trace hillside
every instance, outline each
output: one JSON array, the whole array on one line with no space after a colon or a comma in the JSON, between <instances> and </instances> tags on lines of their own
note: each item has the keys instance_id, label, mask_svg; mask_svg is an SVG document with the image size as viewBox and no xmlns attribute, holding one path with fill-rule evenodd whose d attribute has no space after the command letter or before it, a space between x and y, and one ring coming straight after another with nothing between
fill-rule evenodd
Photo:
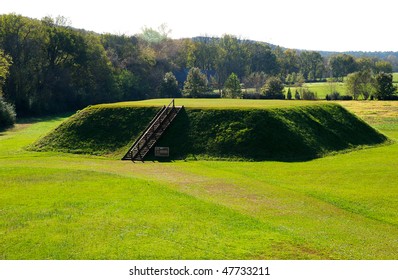
<instances>
[{"instance_id":1,"label":"hillside","mask_svg":"<svg viewBox=\"0 0 398 280\"><path fill-rule=\"evenodd\" d=\"M268 101L258 102L230 101L221 106L213 100L178 100L182 105L186 101L187 105L159 141L157 145L170 147L170 159L201 158L251 160L268 160L291 161L305 160L321 157L327 154L364 145L381 144L388 139L363 122L338 104L283 102ZM107 104L88 107L74 115L49 134L32 145L31 149L38 151L56 151L102 155L110 154L116 157L123 155L159 109L158 105L166 100L153 100L145 102Z\"/></svg>"}]
</instances>

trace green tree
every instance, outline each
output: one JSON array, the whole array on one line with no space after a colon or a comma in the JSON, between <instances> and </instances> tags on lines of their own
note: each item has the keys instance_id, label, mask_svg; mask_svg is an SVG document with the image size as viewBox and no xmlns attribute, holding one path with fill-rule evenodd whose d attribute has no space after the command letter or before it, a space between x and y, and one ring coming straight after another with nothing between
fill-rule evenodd
<instances>
[{"instance_id":1,"label":"green tree","mask_svg":"<svg viewBox=\"0 0 398 280\"><path fill-rule=\"evenodd\" d=\"M283 93L284 89L284 86L280 78L274 76L269 78L268 78L265 84L262 89L262 94L264 94L267 99L285 99L285 97Z\"/></svg>"},{"instance_id":2,"label":"green tree","mask_svg":"<svg viewBox=\"0 0 398 280\"><path fill-rule=\"evenodd\" d=\"M207 37L202 37L199 42L194 42L195 46L193 54L193 63L191 63L193 67L197 67L203 70L212 70L216 67L215 66L218 56L218 47L216 39Z\"/></svg>"},{"instance_id":3,"label":"green tree","mask_svg":"<svg viewBox=\"0 0 398 280\"><path fill-rule=\"evenodd\" d=\"M114 92L114 97L115 99L124 100L135 100L140 99L139 90L139 82L138 77L131 72L125 69L117 69L114 71L115 87L113 90Z\"/></svg>"},{"instance_id":4,"label":"green tree","mask_svg":"<svg viewBox=\"0 0 398 280\"><path fill-rule=\"evenodd\" d=\"M300 59L299 57L300 65L300 72L302 72L305 78L310 81L316 80L317 78L321 78L322 75L324 71L324 66L323 59L319 52L311 51L304 51L300 53Z\"/></svg>"},{"instance_id":5,"label":"green tree","mask_svg":"<svg viewBox=\"0 0 398 280\"><path fill-rule=\"evenodd\" d=\"M370 70L365 70L357 72L351 73L347 76L345 84L347 89L348 94L352 96L356 101L361 95L365 100L367 99L371 96L374 91L374 79L372 75Z\"/></svg>"},{"instance_id":6,"label":"green tree","mask_svg":"<svg viewBox=\"0 0 398 280\"><path fill-rule=\"evenodd\" d=\"M155 29L146 26L142 28L142 32L138 35L142 40L150 44L158 44L162 42L163 41L168 39L168 35L172 32L169 28L168 30L167 24L164 23L158 27L156 31Z\"/></svg>"},{"instance_id":7,"label":"green tree","mask_svg":"<svg viewBox=\"0 0 398 280\"><path fill-rule=\"evenodd\" d=\"M280 67L280 71L279 71L283 76L287 76L287 74L300 71L300 58L297 51L292 49L283 50L279 48L277 48L274 52L277 58L277 62L279 67Z\"/></svg>"},{"instance_id":8,"label":"green tree","mask_svg":"<svg viewBox=\"0 0 398 280\"><path fill-rule=\"evenodd\" d=\"M395 94L397 90L393 83L393 79L392 74L382 72L377 74L375 78L376 80L376 90L374 94L375 98L379 100L387 100L391 98L391 96Z\"/></svg>"},{"instance_id":9,"label":"green tree","mask_svg":"<svg viewBox=\"0 0 398 280\"><path fill-rule=\"evenodd\" d=\"M175 97L179 97L181 96L180 92L176 78L172 72L167 72L164 77L162 82L160 86L159 93L160 97L166 97L170 98Z\"/></svg>"},{"instance_id":10,"label":"green tree","mask_svg":"<svg viewBox=\"0 0 398 280\"><path fill-rule=\"evenodd\" d=\"M227 79L224 85L224 93L223 97L232 98L240 98L242 93L242 91L239 78L238 77L235 73L232 73Z\"/></svg>"},{"instance_id":11,"label":"green tree","mask_svg":"<svg viewBox=\"0 0 398 280\"><path fill-rule=\"evenodd\" d=\"M370 70L375 71L375 62L376 64L375 58L366 57L362 57L357 59L356 58L357 70L359 71L366 70Z\"/></svg>"},{"instance_id":12,"label":"green tree","mask_svg":"<svg viewBox=\"0 0 398 280\"><path fill-rule=\"evenodd\" d=\"M301 98L300 94L297 88L295 91L295 98L296 100L300 100Z\"/></svg>"},{"instance_id":13,"label":"green tree","mask_svg":"<svg viewBox=\"0 0 398 280\"><path fill-rule=\"evenodd\" d=\"M259 93L261 88L265 83L267 78L267 74L263 72L254 72L244 78L245 89L246 88L255 88L257 93Z\"/></svg>"},{"instance_id":14,"label":"green tree","mask_svg":"<svg viewBox=\"0 0 398 280\"><path fill-rule=\"evenodd\" d=\"M184 84L183 92L186 96L195 97L199 97L201 93L202 94L206 92L207 92L208 86L208 81L206 76L202 73L201 72L199 68L194 67L193 66L188 73L187 78Z\"/></svg>"},{"instance_id":15,"label":"green tree","mask_svg":"<svg viewBox=\"0 0 398 280\"><path fill-rule=\"evenodd\" d=\"M295 80L295 85L301 87L305 82L305 78L302 72L300 72L296 75ZM293 75L295 74L294 72Z\"/></svg>"},{"instance_id":16,"label":"green tree","mask_svg":"<svg viewBox=\"0 0 398 280\"><path fill-rule=\"evenodd\" d=\"M248 43L247 48L249 63L250 72L259 72L264 73L270 75L276 75L279 71L279 66L276 55L272 52L271 47L266 44L262 43L254 42L256 43Z\"/></svg>"},{"instance_id":17,"label":"green tree","mask_svg":"<svg viewBox=\"0 0 398 280\"><path fill-rule=\"evenodd\" d=\"M287 95L287 99L290 100L292 99L292 95L290 87L288 89Z\"/></svg>"},{"instance_id":18,"label":"green tree","mask_svg":"<svg viewBox=\"0 0 398 280\"><path fill-rule=\"evenodd\" d=\"M2 89L2 88L7 77L9 72L9 68L11 64L11 58L8 56L4 54L3 50L0 49L0 130L8 127L13 125L15 123L16 117L15 111L13 106L5 101L3 96Z\"/></svg>"},{"instance_id":19,"label":"green tree","mask_svg":"<svg viewBox=\"0 0 398 280\"><path fill-rule=\"evenodd\" d=\"M301 89L300 87L300 95L302 100L316 100L317 98L317 96L316 92L314 92L310 90L306 87L302 87Z\"/></svg>"},{"instance_id":20,"label":"green tree","mask_svg":"<svg viewBox=\"0 0 398 280\"><path fill-rule=\"evenodd\" d=\"M384 61L377 61L375 64L375 72L378 73L384 72L385 73L391 73L393 72L392 65L390 62Z\"/></svg>"},{"instance_id":21,"label":"green tree","mask_svg":"<svg viewBox=\"0 0 398 280\"><path fill-rule=\"evenodd\" d=\"M11 57L13 62L9 69L9 76L6 81L4 87L4 93L6 100L14 105L17 111L22 114L31 111L38 97L38 85L42 85L41 76L42 70L46 63L46 48L45 43L47 40L46 35L39 21L26 18L19 15L12 14L8 15L0 15L0 48Z\"/></svg>"},{"instance_id":22,"label":"green tree","mask_svg":"<svg viewBox=\"0 0 398 280\"><path fill-rule=\"evenodd\" d=\"M230 35L225 35L219 40L217 58L215 64L215 70L217 71L219 79L219 84L223 85L230 74L230 73L234 73L240 78L244 77L249 71L249 56L247 46L247 44L241 41L237 37Z\"/></svg>"},{"instance_id":23,"label":"green tree","mask_svg":"<svg viewBox=\"0 0 398 280\"><path fill-rule=\"evenodd\" d=\"M4 101L3 95L2 97L0 94L0 130L7 128L11 126L15 123L16 119L16 115L14 107L10 104Z\"/></svg>"},{"instance_id":24,"label":"green tree","mask_svg":"<svg viewBox=\"0 0 398 280\"><path fill-rule=\"evenodd\" d=\"M357 65L355 60L353 56L345 54L337 54L339 55L332 56L329 60L329 66L331 69L332 73L332 77L338 78L342 81L345 76L356 71L357 69Z\"/></svg>"},{"instance_id":25,"label":"green tree","mask_svg":"<svg viewBox=\"0 0 398 280\"><path fill-rule=\"evenodd\" d=\"M11 64L11 57L10 57L4 53L4 51L0 49L0 97L3 94L2 89L4 85L6 79L9 73L9 68Z\"/></svg>"}]
</instances>

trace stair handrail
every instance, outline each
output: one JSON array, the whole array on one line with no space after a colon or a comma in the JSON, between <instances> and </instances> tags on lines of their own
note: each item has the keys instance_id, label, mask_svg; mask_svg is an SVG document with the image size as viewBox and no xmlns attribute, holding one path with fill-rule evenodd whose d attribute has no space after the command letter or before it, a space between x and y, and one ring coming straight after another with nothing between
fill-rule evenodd
<instances>
[{"instance_id":1,"label":"stair handrail","mask_svg":"<svg viewBox=\"0 0 398 280\"><path fill-rule=\"evenodd\" d=\"M146 143L150 141L164 122L165 120L169 118L169 116L175 108L174 98L169 104L156 119L151 126L148 127L144 132L137 143L138 147L137 151L135 155L139 154L142 149L146 146ZM151 128L151 127L155 125L156 121L158 121L159 119L159 125L150 133L149 137L145 137ZM145 140L142 146L140 147L139 143L141 140ZM166 114L164 118L161 117L165 114L163 113L166 112ZM131 153L131 155L133 161L133 156ZM173 107L171 107L171 104L173 104ZM171 110L167 109L171 108ZM132 154L132 149L131 152Z\"/></svg>"},{"instance_id":2,"label":"stair handrail","mask_svg":"<svg viewBox=\"0 0 398 280\"><path fill-rule=\"evenodd\" d=\"M157 113L145 129L141 135L134 143L122 159L125 159L130 153L131 160L135 161L134 160L134 157L138 155L141 151L153 137L166 120L168 119L171 114L175 109L175 101L173 98L172 100L167 106L166 108L165 104ZM149 133L152 127L153 129L158 121L158 126L150 133ZM136 146L137 150L134 156L133 151ZM142 141L143 141L142 145L140 145L141 140ZM168 109L171 108L171 110Z\"/></svg>"},{"instance_id":3,"label":"stair handrail","mask_svg":"<svg viewBox=\"0 0 398 280\"><path fill-rule=\"evenodd\" d=\"M146 127L143 131L143 132L136 140L128 151L124 156L123 158L127 157L128 154L132 152L131 151L136 144L142 139L146 132L153 124L158 118L161 113L165 110L166 106L164 105L157 113L153 119L151 121Z\"/></svg>"}]
</instances>

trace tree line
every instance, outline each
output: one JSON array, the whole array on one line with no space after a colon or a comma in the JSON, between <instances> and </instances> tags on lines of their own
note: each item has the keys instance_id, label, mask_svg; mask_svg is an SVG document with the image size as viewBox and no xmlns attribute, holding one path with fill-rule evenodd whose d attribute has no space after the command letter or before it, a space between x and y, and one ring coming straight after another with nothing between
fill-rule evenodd
<instances>
[{"instance_id":1,"label":"tree line","mask_svg":"<svg viewBox=\"0 0 398 280\"><path fill-rule=\"evenodd\" d=\"M52 18L48 17L38 20L12 14L0 15L0 75L1 101L12 105L16 110L18 116L41 115L76 110L91 104L162 97L195 96L217 92L224 97L240 97L242 87L255 88L257 92L266 94L270 92L269 88L280 86L279 81L284 84L294 84L310 81L323 81L330 76L340 80L350 73L367 70L375 74L383 72L392 73L392 63L378 58L363 57L359 58L346 54L337 54L326 57L315 51L302 51L272 46L265 43L243 40L231 35L225 35L220 38L202 37L174 40L168 38L169 32L166 25L160 26L157 30L145 27L140 34L133 36L106 34L99 34L73 28L65 17ZM205 76L204 85L190 90L194 85L188 81L188 71L199 68L197 75Z\"/></svg>"}]
</instances>

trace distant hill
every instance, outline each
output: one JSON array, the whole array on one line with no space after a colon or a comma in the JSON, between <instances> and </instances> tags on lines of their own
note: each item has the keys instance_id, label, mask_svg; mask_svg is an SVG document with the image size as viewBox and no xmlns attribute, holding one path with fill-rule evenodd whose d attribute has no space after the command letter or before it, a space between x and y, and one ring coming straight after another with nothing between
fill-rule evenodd
<instances>
[{"instance_id":1,"label":"distant hill","mask_svg":"<svg viewBox=\"0 0 398 280\"><path fill-rule=\"evenodd\" d=\"M300 52L301 51L315 51L319 52L322 56L327 57L337 54L342 54L342 53L351 55L355 57L376 57L382 59L386 59L390 56L396 56L398 59L398 52L390 51L376 51L372 52L360 51L343 51L345 52L331 51L313 50L307 49L294 49ZM217 37L196 36L196 37L191 38L193 41L198 42L207 42L211 40L215 40L217 41L221 39ZM266 42L253 40L241 40L246 42L261 43L265 44L269 46L273 49L279 47L284 50L289 48L287 48Z\"/></svg>"},{"instance_id":2,"label":"distant hill","mask_svg":"<svg viewBox=\"0 0 398 280\"><path fill-rule=\"evenodd\" d=\"M393 65L393 71L396 72L398 71L398 52L390 51L376 51L372 52L358 51L347 51L343 52L333 51L329 51L315 50L320 53L322 57L327 58L337 54L347 54L353 56L357 58L362 57L368 57L375 58L388 61ZM217 41L221 39L216 37L197 36L190 39L196 42L207 42L211 40L215 40ZM270 43L266 42L251 40L243 40L241 41L256 43L262 43L268 45L272 49L280 48L283 50L289 49L282 46L275 45ZM294 49L299 52L306 51L314 51L314 50L304 49Z\"/></svg>"}]
</instances>

